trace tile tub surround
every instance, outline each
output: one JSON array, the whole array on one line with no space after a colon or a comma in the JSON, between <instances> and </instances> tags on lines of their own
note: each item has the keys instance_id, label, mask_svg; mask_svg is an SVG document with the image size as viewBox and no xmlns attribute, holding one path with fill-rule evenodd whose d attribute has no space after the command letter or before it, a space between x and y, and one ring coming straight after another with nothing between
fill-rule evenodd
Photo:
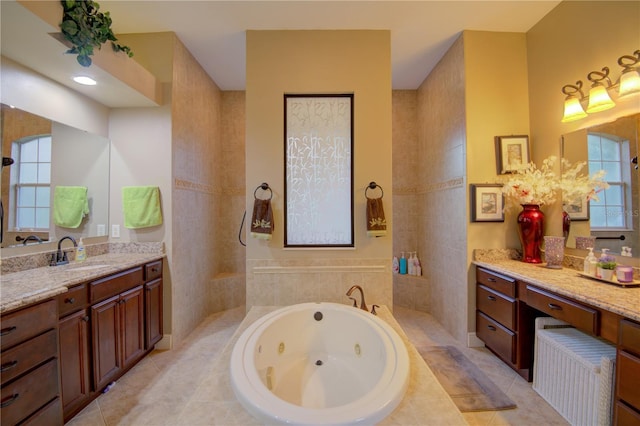
<instances>
[{"instance_id":1,"label":"tile tub surround","mask_svg":"<svg viewBox=\"0 0 640 426\"><path fill-rule=\"evenodd\" d=\"M0 314L44 300L67 291L68 287L135 266L165 257L162 243L139 243L123 244L119 243L106 248L108 249L104 254L88 257L86 261L82 263L71 262L66 265L52 267L45 266L8 273L3 271L0 286L1 299L0 304ZM95 269L83 269L93 265L105 265ZM3 269L6 261L10 259L3 259ZM23 258L16 262L21 263Z\"/></svg>"},{"instance_id":2,"label":"tile tub surround","mask_svg":"<svg viewBox=\"0 0 640 426\"><path fill-rule=\"evenodd\" d=\"M640 322L640 287L632 287L624 288L579 276L575 269L566 268L560 269L549 269L541 265L530 264L520 261L497 256L489 257L477 256L473 263L478 266L482 266L497 272L571 298L623 316Z\"/></svg>"},{"instance_id":3,"label":"tile tub surround","mask_svg":"<svg viewBox=\"0 0 640 426\"><path fill-rule=\"evenodd\" d=\"M410 383L403 400L397 408L379 424L386 425L405 425L420 424L424 422L424 406L432 407L430 414L434 424L466 424L464 418L437 380L388 309L384 306L377 311L379 316L394 328L406 345L411 363ZM213 416L213 412L208 413L209 418L203 417L208 415L203 411L203 405L212 406L217 404L231 406L235 413L235 420L221 423L227 425L251 425L260 423L247 412L243 408L237 400L231 386L229 369L231 352L239 336L249 325L262 316L279 308L275 307L253 306L225 347L218 360L182 412L175 424L220 424Z\"/></svg>"}]
</instances>

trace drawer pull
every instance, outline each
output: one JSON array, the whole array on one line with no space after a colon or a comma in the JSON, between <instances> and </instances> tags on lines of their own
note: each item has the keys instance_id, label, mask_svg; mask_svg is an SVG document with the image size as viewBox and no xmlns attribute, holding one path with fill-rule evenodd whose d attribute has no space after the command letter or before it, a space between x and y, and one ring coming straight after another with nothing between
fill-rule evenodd
<instances>
[{"instance_id":1,"label":"drawer pull","mask_svg":"<svg viewBox=\"0 0 640 426\"><path fill-rule=\"evenodd\" d=\"M74 304L75 302L75 298L71 297L72 298L67 298L65 299L65 303L70 304Z\"/></svg>"},{"instance_id":2,"label":"drawer pull","mask_svg":"<svg viewBox=\"0 0 640 426\"><path fill-rule=\"evenodd\" d=\"M496 331L496 327L495 327L491 325L487 325L487 328L492 331Z\"/></svg>"},{"instance_id":3,"label":"drawer pull","mask_svg":"<svg viewBox=\"0 0 640 426\"><path fill-rule=\"evenodd\" d=\"M0 366L0 372L4 372L9 370L17 366L18 362L19 361L15 360L10 362L4 363Z\"/></svg>"},{"instance_id":4,"label":"drawer pull","mask_svg":"<svg viewBox=\"0 0 640 426\"><path fill-rule=\"evenodd\" d=\"M550 309L555 310L562 310L562 307L558 305L551 303L549 303L548 306Z\"/></svg>"},{"instance_id":5,"label":"drawer pull","mask_svg":"<svg viewBox=\"0 0 640 426\"><path fill-rule=\"evenodd\" d=\"M4 328L0 330L0 336L4 336L8 335L16 330L17 328L16 326L12 326L10 327Z\"/></svg>"},{"instance_id":6,"label":"drawer pull","mask_svg":"<svg viewBox=\"0 0 640 426\"><path fill-rule=\"evenodd\" d=\"M19 398L20 394L18 394L16 393L7 398L7 400L1 402L0 404L0 408L4 408L9 406L12 404Z\"/></svg>"},{"instance_id":7,"label":"drawer pull","mask_svg":"<svg viewBox=\"0 0 640 426\"><path fill-rule=\"evenodd\" d=\"M496 279L491 277L487 277L487 281L494 283L498 281Z\"/></svg>"},{"instance_id":8,"label":"drawer pull","mask_svg":"<svg viewBox=\"0 0 640 426\"><path fill-rule=\"evenodd\" d=\"M488 298L487 299L491 301L496 301L496 297L490 295L486 297Z\"/></svg>"},{"instance_id":9,"label":"drawer pull","mask_svg":"<svg viewBox=\"0 0 640 426\"><path fill-rule=\"evenodd\" d=\"M155 268L151 268L151 270L153 273L157 273L159 270L158 268L154 267Z\"/></svg>"}]
</instances>

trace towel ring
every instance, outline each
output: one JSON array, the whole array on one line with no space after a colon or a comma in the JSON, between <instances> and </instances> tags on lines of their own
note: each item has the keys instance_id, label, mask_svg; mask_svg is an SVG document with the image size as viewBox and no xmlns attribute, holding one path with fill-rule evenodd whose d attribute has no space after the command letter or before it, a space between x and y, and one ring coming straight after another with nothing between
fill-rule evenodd
<instances>
[{"instance_id":1,"label":"towel ring","mask_svg":"<svg viewBox=\"0 0 640 426\"><path fill-rule=\"evenodd\" d=\"M383 188L377 184L375 183L377 182L373 181L369 183L369 184L365 189L365 197L368 198L367 193L368 190L371 189L379 188L381 192L381 199L384 195Z\"/></svg>"},{"instance_id":2,"label":"towel ring","mask_svg":"<svg viewBox=\"0 0 640 426\"><path fill-rule=\"evenodd\" d=\"M268 200L271 200L273 196L273 193L271 189L267 183L265 182L264 182L256 188L254 192L254 198L257 199L258 199L257 195L257 191L260 189L262 189L264 191L268 190L270 193Z\"/></svg>"}]
</instances>

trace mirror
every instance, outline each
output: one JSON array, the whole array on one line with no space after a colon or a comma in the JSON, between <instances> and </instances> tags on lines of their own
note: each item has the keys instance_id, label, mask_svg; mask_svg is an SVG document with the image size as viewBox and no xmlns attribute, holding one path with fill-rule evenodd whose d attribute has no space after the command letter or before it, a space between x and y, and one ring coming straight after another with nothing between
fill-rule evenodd
<instances>
[{"instance_id":1,"label":"mirror","mask_svg":"<svg viewBox=\"0 0 640 426\"><path fill-rule=\"evenodd\" d=\"M592 169L590 175L600 169L608 170L604 180L617 182L603 193L598 194L600 201L592 201L589 215L579 215L572 217L569 236L567 240L567 247L576 247L576 236L588 236L595 237L595 251L606 247L613 253L620 254L623 246L630 247L634 258L640 257L640 171L637 164L638 150L638 133L640 129L640 114L622 117L611 123L606 123L579 130L562 136L561 143L562 157L574 164L579 161L591 161ZM602 162L598 163L597 155L601 155ZM616 160L620 161L616 167Z\"/></svg>"},{"instance_id":2,"label":"mirror","mask_svg":"<svg viewBox=\"0 0 640 426\"><path fill-rule=\"evenodd\" d=\"M33 234L44 241L54 241L65 235L70 235L75 238L107 235L109 207L109 179L110 143L108 139L49 120L16 108L1 104L1 135L3 163L1 178L1 187L3 214L3 236L1 248L23 244L23 238ZM89 211L77 228L65 228L56 226L53 222L52 207L55 186L86 186ZM34 184L36 180L45 185L38 188L28 188L29 202L16 202L17 197L16 184L20 174L24 177L29 168L34 169L32 176L46 176L42 178L29 178L26 182L25 188ZM31 150L34 156L38 155L38 165L24 161L20 163L20 152L17 141L32 140L34 136L39 138L39 149ZM29 149L23 149L23 161ZM35 239L27 244L39 244ZM50 143L46 140L50 137Z\"/></svg>"}]
</instances>

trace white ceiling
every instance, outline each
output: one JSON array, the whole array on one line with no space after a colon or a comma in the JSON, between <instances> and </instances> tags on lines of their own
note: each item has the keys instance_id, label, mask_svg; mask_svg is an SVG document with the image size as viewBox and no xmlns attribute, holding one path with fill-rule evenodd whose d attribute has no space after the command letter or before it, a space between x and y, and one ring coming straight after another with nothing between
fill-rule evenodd
<instances>
[{"instance_id":1,"label":"white ceiling","mask_svg":"<svg viewBox=\"0 0 640 426\"><path fill-rule=\"evenodd\" d=\"M180 39L222 90L243 90L245 86L245 30L291 29L378 29L391 30L392 85L393 89L416 89L422 82L463 29L505 32L526 32L561 1L527 1L521 0L501 1L352 1L190 1L182 0L164 1L140 0L134 1L112 0L100 0L101 11L109 11L113 20L112 28L116 34L174 31ZM2 53L6 55L7 43L15 44L21 41L5 33L5 4L6 0L2 0ZM56 64L47 64L50 69Z\"/></svg>"}]
</instances>

